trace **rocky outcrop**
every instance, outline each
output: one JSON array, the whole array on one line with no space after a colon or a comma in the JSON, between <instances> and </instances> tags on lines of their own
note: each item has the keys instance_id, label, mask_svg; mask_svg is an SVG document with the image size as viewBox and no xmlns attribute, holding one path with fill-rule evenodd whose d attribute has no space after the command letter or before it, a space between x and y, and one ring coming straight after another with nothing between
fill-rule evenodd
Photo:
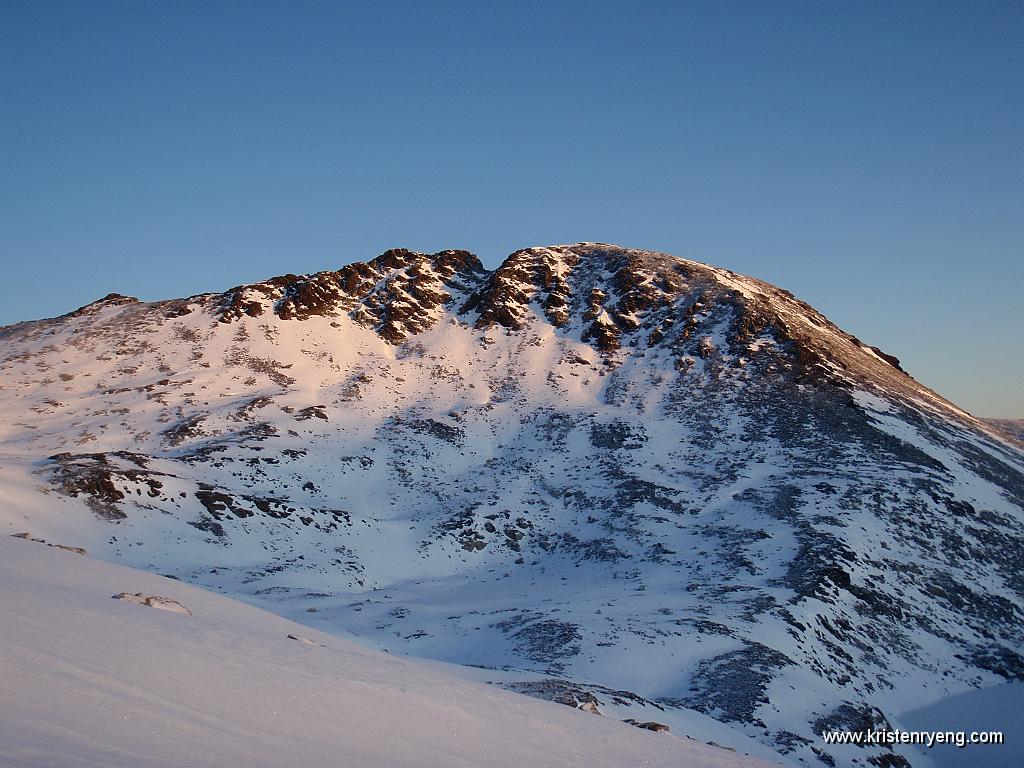
<instances>
[{"instance_id":1,"label":"rocky outcrop","mask_svg":"<svg viewBox=\"0 0 1024 768\"><path fill-rule=\"evenodd\" d=\"M215 314L222 323L229 323L243 316L258 317L269 311L285 320L306 320L312 317L329 317L346 314L357 322L373 329L389 342L397 343L433 324L438 309L474 287L484 273L482 265L475 256L466 251L448 250L429 255L402 249L392 249L366 263L356 262L337 270L299 276L288 274L259 283L230 289L215 300Z\"/></svg>"}]
</instances>

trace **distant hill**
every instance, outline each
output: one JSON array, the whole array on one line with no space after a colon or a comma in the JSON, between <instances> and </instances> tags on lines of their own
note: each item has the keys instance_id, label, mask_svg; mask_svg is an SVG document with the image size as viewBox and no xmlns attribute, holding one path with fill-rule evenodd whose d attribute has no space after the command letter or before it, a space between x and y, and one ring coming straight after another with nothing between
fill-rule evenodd
<instances>
[{"instance_id":1,"label":"distant hill","mask_svg":"<svg viewBox=\"0 0 1024 768\"><path fill-rule=\"evenodd\" d=\"M1024 442L1024 419L986 419L984 420L1002 433L1011 437L1016 440Z\"/></svg>"}]
</instances>

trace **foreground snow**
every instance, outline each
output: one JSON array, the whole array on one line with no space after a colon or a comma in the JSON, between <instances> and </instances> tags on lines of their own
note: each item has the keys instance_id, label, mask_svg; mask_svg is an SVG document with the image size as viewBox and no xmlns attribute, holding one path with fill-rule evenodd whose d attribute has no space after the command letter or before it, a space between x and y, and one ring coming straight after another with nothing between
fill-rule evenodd
<instances>
[{"instance_id":1,"label":"foreground snow","mask_svg":"<svg viewBox=\"0 0 1024 768\"><path fill-rule=\"evenodd\" d=\"M33 542L5 537L0 540L0 680L0 742L5 766L117 767L264 766L662 766L703 768L768 764L669 734L648 732L606 718L467 681L303 627L260 610L166 578L102 562ZM110 598L126 590L175 598L193 612L191 616Z\"/></svg>"}]
</instances>

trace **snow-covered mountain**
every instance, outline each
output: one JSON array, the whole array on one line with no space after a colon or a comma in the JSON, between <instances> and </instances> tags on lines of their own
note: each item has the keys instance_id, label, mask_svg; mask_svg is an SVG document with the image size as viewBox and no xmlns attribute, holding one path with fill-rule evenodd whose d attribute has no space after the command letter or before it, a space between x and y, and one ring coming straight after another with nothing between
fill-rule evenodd
<instances>
[{"instance_id":1,"label":"snow-covered mountain","mask_svg":"<svg viewBox=\"0 0 1024 768\"><path fill-rule=\"evenodd\" d=\"M900 714L963 691L1024 677L1024 455L1014 443L912 379L895 358L851 336L784 290L735 273L663 254L587 243L518 251L491 273L463 250L426 255L399 250L328 273L281 277L219 293L147 304L114 294L62 317L0 328L0 519L8 528L87 547L91 554L211 587L297 621L397 652L475 667L514 690L571 704L591 702L613 717L660 721L680 732L799 765L918 765L918 753L901 748L826 746L821 730L898 726Z\"/></svg>"}]
</instances>

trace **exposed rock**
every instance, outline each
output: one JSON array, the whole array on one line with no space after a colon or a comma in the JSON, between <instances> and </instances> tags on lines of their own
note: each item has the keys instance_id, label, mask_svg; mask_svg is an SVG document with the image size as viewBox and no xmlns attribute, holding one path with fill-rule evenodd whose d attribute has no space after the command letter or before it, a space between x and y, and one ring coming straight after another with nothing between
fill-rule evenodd
<instances>
[{"instance_id":1,"label":"exposed rock","mask_svg":"<svg viewBox=\"0 0 1024 768\"><path fill-rule=\"evenodd\" d=\"M51 456L46 460L45 469L49 472L51 482L60 493L73 497L84 496L87 506L101 519L112 522L124 519L128 516L121 504L126 498L126 492L119 486L134 487L140 495L144 486L147 499L160 497L163 484L161 473L145 470L145 458L123 450L110 453L78 454L62 453Z\"/></svg>"},{"instance_id":2,"label":"exposed rock","mask_svg":"<svg viewBox=\"0 0 1024 768\"><path fill-rule=\"evenodd\" d=\"M53 544L49 546L51 546L85 556L89 554L85 548L75 546L59 544Z\"/></svg>"},{"instance_id":3,"label":"exposed rock","mask_svg":"<svg viewBox=\"0 0 1024 768\"><path fill-rule=\"evenodd\" d=\"M433 324L435 310L452 300L453 294L468 291L480 278L484 271L478 259L466 251L449 250L429 255L402 249L393 249L366 263L356 262L337 270L302 276L286 275L253 285L239 286L222 294L217 303L216 313L221 322L229 323L244 316L257 318L269 310L282 319L306 320L312 317L348 315L355 322L374 329L386 340L395 344Z\"/></svg>"},{"instance_id":4,"label":"exposed rock","mask_svg":"<svg viewBox=\"0 0 1024 768\"><path fill-rule=\"evenodd\" d=\"M112 596L113 599L122 600L162 610L192 616L191 611L175 599L162 596L148 595L141 593L131 593L123 592Z\"/></svg>"},{"instance_id":5,"label":"exposed rock","mask_svg":"<svg viewBox=\"0 0 1024 768\"><path fill-rule=\"evenodd\" d=\"M286 639L291 639L307 645L318 646L322 646L322 644L310 639L300 635L288 634Z\"/></svg>"},{"instance_id":6,"label":"exposed rock","mask_svg":"<svg viewBox=\"0 0 1024 768\"><path fill-rule=\"evenodd\" d=\"M664 724L652 721L640 722L634 719L626 719L622 722L625 722L639 728L650 730L656 732L670 732L670 727Z\"/></svg>"},{"instance_id":7,"label":"exposed rock","mask_svg":"<svg viewBox=\"0 0 1024 768\"><path fill-rule=\"evenodd\" d=\"M44 539L35 537L27 532L22 532L10 535L13 537L44 544L50 547L61 549L82 555L88 555L87 549L81 547L69 545L48 543Z\"/></svg>"},{"instance_id":8,"label":"exposed rock","mask_svg":"<svg viewBox=\"0 0 1024 768\"><path fill-rule=\"evenodd\" d=\"M305 421L312 418L316 418L328 421L329 419L326 413L326 406L322 405L316 405L303 408L296 412L294 418L298 421Z\"/></svg>"}]
</instances>

